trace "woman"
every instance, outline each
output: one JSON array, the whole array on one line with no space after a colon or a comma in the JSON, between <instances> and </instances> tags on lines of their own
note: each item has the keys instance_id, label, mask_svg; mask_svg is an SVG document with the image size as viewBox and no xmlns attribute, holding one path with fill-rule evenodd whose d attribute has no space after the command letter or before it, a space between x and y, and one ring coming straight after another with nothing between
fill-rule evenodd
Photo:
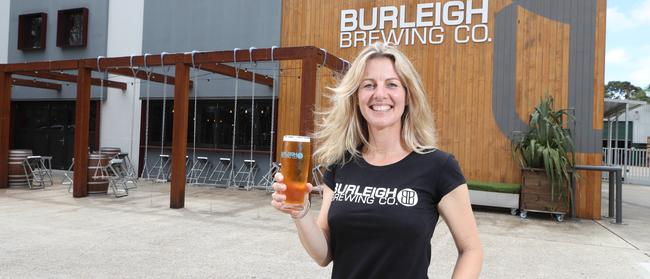
<instances>
[{"instance_id":1,"label":"woman","mask_svg":"<svg viewBox=\"0 0 650 279\"><path fill-rule=\"evenodd\" d=\"M323 119L314 136L318 147L313 156L316 164L328 166L324 176L323 202L317 219L308 214L308 209L298 212L282 209L285 186L281 174L276 174L272 204L277 209L293 216L303 246L311 257L321 266L326 266L333 260L332 278L427 278L427 272L431 259L431 239L439 214L444 219L453 236L459 254L452 278L477 278L480 272L483 254L464 178L457 162L452 155L436 149L432 115L422 83L412 64L396 47L386 44L377 44L365 48L358 56L338 86L331 89L331 108L323 114Z\"/></svg>"}]
</instances>

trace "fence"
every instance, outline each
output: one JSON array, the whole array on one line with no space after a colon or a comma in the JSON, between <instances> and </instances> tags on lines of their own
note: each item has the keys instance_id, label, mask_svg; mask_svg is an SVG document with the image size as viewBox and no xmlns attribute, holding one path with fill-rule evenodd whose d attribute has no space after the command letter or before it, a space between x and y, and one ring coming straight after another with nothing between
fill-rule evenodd
<instances>
[{"instance_id":1,"label":"fence","mask_svg":"<svg viewBox=\"0 0 650 279\"><path fill-rule=\"evenodd\" d=\"M650 154L647 149L621 148L603 148L603 164L608 165L617 165L623 167L623 175L625 183L648 185L650 185ZM606 174L603 178L607 179Z\"/></svg>"}]
</instances>

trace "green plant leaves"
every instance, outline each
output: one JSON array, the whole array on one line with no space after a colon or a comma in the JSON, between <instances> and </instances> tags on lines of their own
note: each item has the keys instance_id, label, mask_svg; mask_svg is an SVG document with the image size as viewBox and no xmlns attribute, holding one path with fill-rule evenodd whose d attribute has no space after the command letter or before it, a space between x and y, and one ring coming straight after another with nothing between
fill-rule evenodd
<instances>
[{"instance_id":1,"label":"green plant leaves","mask_svg":"<svg viewBox=\"0 0 650 279\"><path fill-rule=\"evenodd\" d=\"M565 121L573 118L568 109L555 110L553 97L546 95L534 109L529 118L528 130L520 137L513 140L513 154L524 168L541 168L545 169L548 176L551 180L552 193L552 197L555 197L557 192L562 197L565 191L561 191L560 187L570 181L571 177L570 171L574 168L575 162L574 146L571 134L571 131Z\"/></svg>"}]
</instances>

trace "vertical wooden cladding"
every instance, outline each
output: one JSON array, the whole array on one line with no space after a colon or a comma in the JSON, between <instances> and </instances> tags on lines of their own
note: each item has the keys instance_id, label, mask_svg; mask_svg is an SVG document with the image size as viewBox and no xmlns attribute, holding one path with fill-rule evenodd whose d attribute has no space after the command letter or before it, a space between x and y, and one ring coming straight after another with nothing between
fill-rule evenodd
<instances>
[{"instance_id":1,"label":"vertical wooden cladding","mask_svg":"<svg viewBox=\"0 0 650 279\"><path fill-rule=\"evenodd\" d=\"M595 117L593 119L593 127L597 129L603 129L603 124L602 117L604 114L604 83L605 61L606 26L606 10L607 0L598 0L597 7L595 46L595 55L594 92L594 99L593 108Z\"/></svg>"},{"instance_id":2,"label":"vertical wooden cladding","mask_svg":"<svg viewBox=\"0 0 650 279\"><path fill-rule=\"evenodd\" d=\"M497 181L517 181L519 177L519 169L510 156L510 145L507 139L502 136L491 115L491 102L492 56L490 43L474 43L458 44L453 41L454 26L444 26L445 42L439 45L405 45L399 46L411 59L423 79L433 111L441 148L454 153L463 166L466 176L470 178ZM436 1L416 1L412 0L394 1L362 1L284 0L283 7L282 46L314 45L325 49L340 57L352 61L362 47L352 48L339 48L340 10L364 8L369 11L374 7L389 5L406 5L407 21L415 21L415 7L419 3ZM296 98L295 85L287 87L287 77L282 77L281 98ZM330 75L321 70L319 92L324 93L326 86L332 86L335 82ZM511 1L504 0L492 0L489 9L493 13ZM279 135L289 127L282 114L286 110L280 109ZM322 105L327 105L326 95L322 93L319 100ZM474 1L475 6L481 5L482 1ZM492 31L492 20L487 23ZM490 149L495 152L483 152ZM370 18L368 11L365 17Z\"/></svg>"},{"instance_id":3,"label":"vertical wooden cladding","mask_svg":"<svg viewBox=\"0 0 650 279\"><path fill-rule=\"evenodd\" d=\"M527 121L530 113L543 97L547 95L554 97L556 108L568 108L568 65L570 34L570 26L546 18L519 7L518 12L518 19L520 23L517 27L517 54L516 67L517 71L516 82L517 93L516 98L517 114L522 120Z\"/></svg>"},{"instance_id":4,"label":"vertical wooden cladding","mask_svg":"<svg viewBox=\"0 0 650 279\"><path fill-rule=\"evenodd\" d=\"M489 42L479 43L454 43L454 26L444 26L445 41L438 45L423 45L417 42L413 45L400 44L400 48L412 61L423 79L434 114L440 148L456 155L468 179L520 183L519 164L512 158L509 138L500 131L494 120L492 108L493 96L493 78L497 73L493 73L493 44ZM519 7L517 11L518 18L516 49L517 53L516 70L516 97L515 102L517 115L524 121L542 96L547 93L555 96L557 107L568 107L570 42L571 38L570 26L544 17ZM314 0L283 0L282 46L314 45L345 59L352 60L363 47L349 48L339 48L340 22L340 11L346 9L365 9L366 22L370 22L370 12L373 7L406 5L406 21L415 21L416 4L438 2L434 0L338 1ZM592 120L596 129L602 128L605 16L606 0L597 0L598 6L596 25L595 58L593 116ZM599 218L600 198L599 173L583 173L578 183L578 217ZM293 99L299 98L299 85L292 74L282 73L280 98L290 98L279 111L279 140L282 133L296 131L288 121L297 114L293 111L287 111ZM511 0L490 0L488 17L489 38L494 36L495 15L503 8L511 4ZM578 164L600 164L600 154L578 154ZM323 92L325 86L334 85L332 77L321 70L319 92ZM322 94L317 102L321 104L317 109L327 105L326 95ZM284 62L283 68L298 66ZM541 1L539 5L554 5L553 3ZM474 7L481 5L482 1L478 0L473 3ZM480 18L475 15L472 22L477 22Z\"/></svg>"}]
</instances>

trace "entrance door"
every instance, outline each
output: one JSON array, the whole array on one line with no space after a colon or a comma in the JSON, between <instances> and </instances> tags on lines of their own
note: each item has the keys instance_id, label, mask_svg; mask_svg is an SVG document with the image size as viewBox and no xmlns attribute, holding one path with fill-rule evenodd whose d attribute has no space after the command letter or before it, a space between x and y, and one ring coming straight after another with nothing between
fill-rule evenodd
<instances>
[{"instance_id":1,"label":"entrance door","mask_svg":"<svg viewBox=\"0 0 650 279\"><path fill-rule=\"evenodd\" d=\"M49 106L49 110L50 120L48 128L48 143L50 156L53 156L52 167L56 169L67 169L67 168L71 162L71 146L72 142L68 140L70 134L75 132L70 127L71 123L74 123L74 118L70 119L70 109L74 107L74 103L68 102L63 102L59 104Z\"/></svg>"},{"instance_id":2,"label":"entrance door","mask_svg":"<svg viewBox=\"0 0 650 279\"><path fill-rule=\"evenodd\" d=\"M73 156L75 125L75 101L52 101L48 102L34 101L21 101L19 102L12 102L12 118L14 130L12 133L13 137L12 149L31 149L35 155L48 156L52 156L52 169L67 169L71 163ZM89 137L92 151L95 147L96 132L95 118L96 101L91 102L91 121Z\"/></svg>"}]
</instances>

